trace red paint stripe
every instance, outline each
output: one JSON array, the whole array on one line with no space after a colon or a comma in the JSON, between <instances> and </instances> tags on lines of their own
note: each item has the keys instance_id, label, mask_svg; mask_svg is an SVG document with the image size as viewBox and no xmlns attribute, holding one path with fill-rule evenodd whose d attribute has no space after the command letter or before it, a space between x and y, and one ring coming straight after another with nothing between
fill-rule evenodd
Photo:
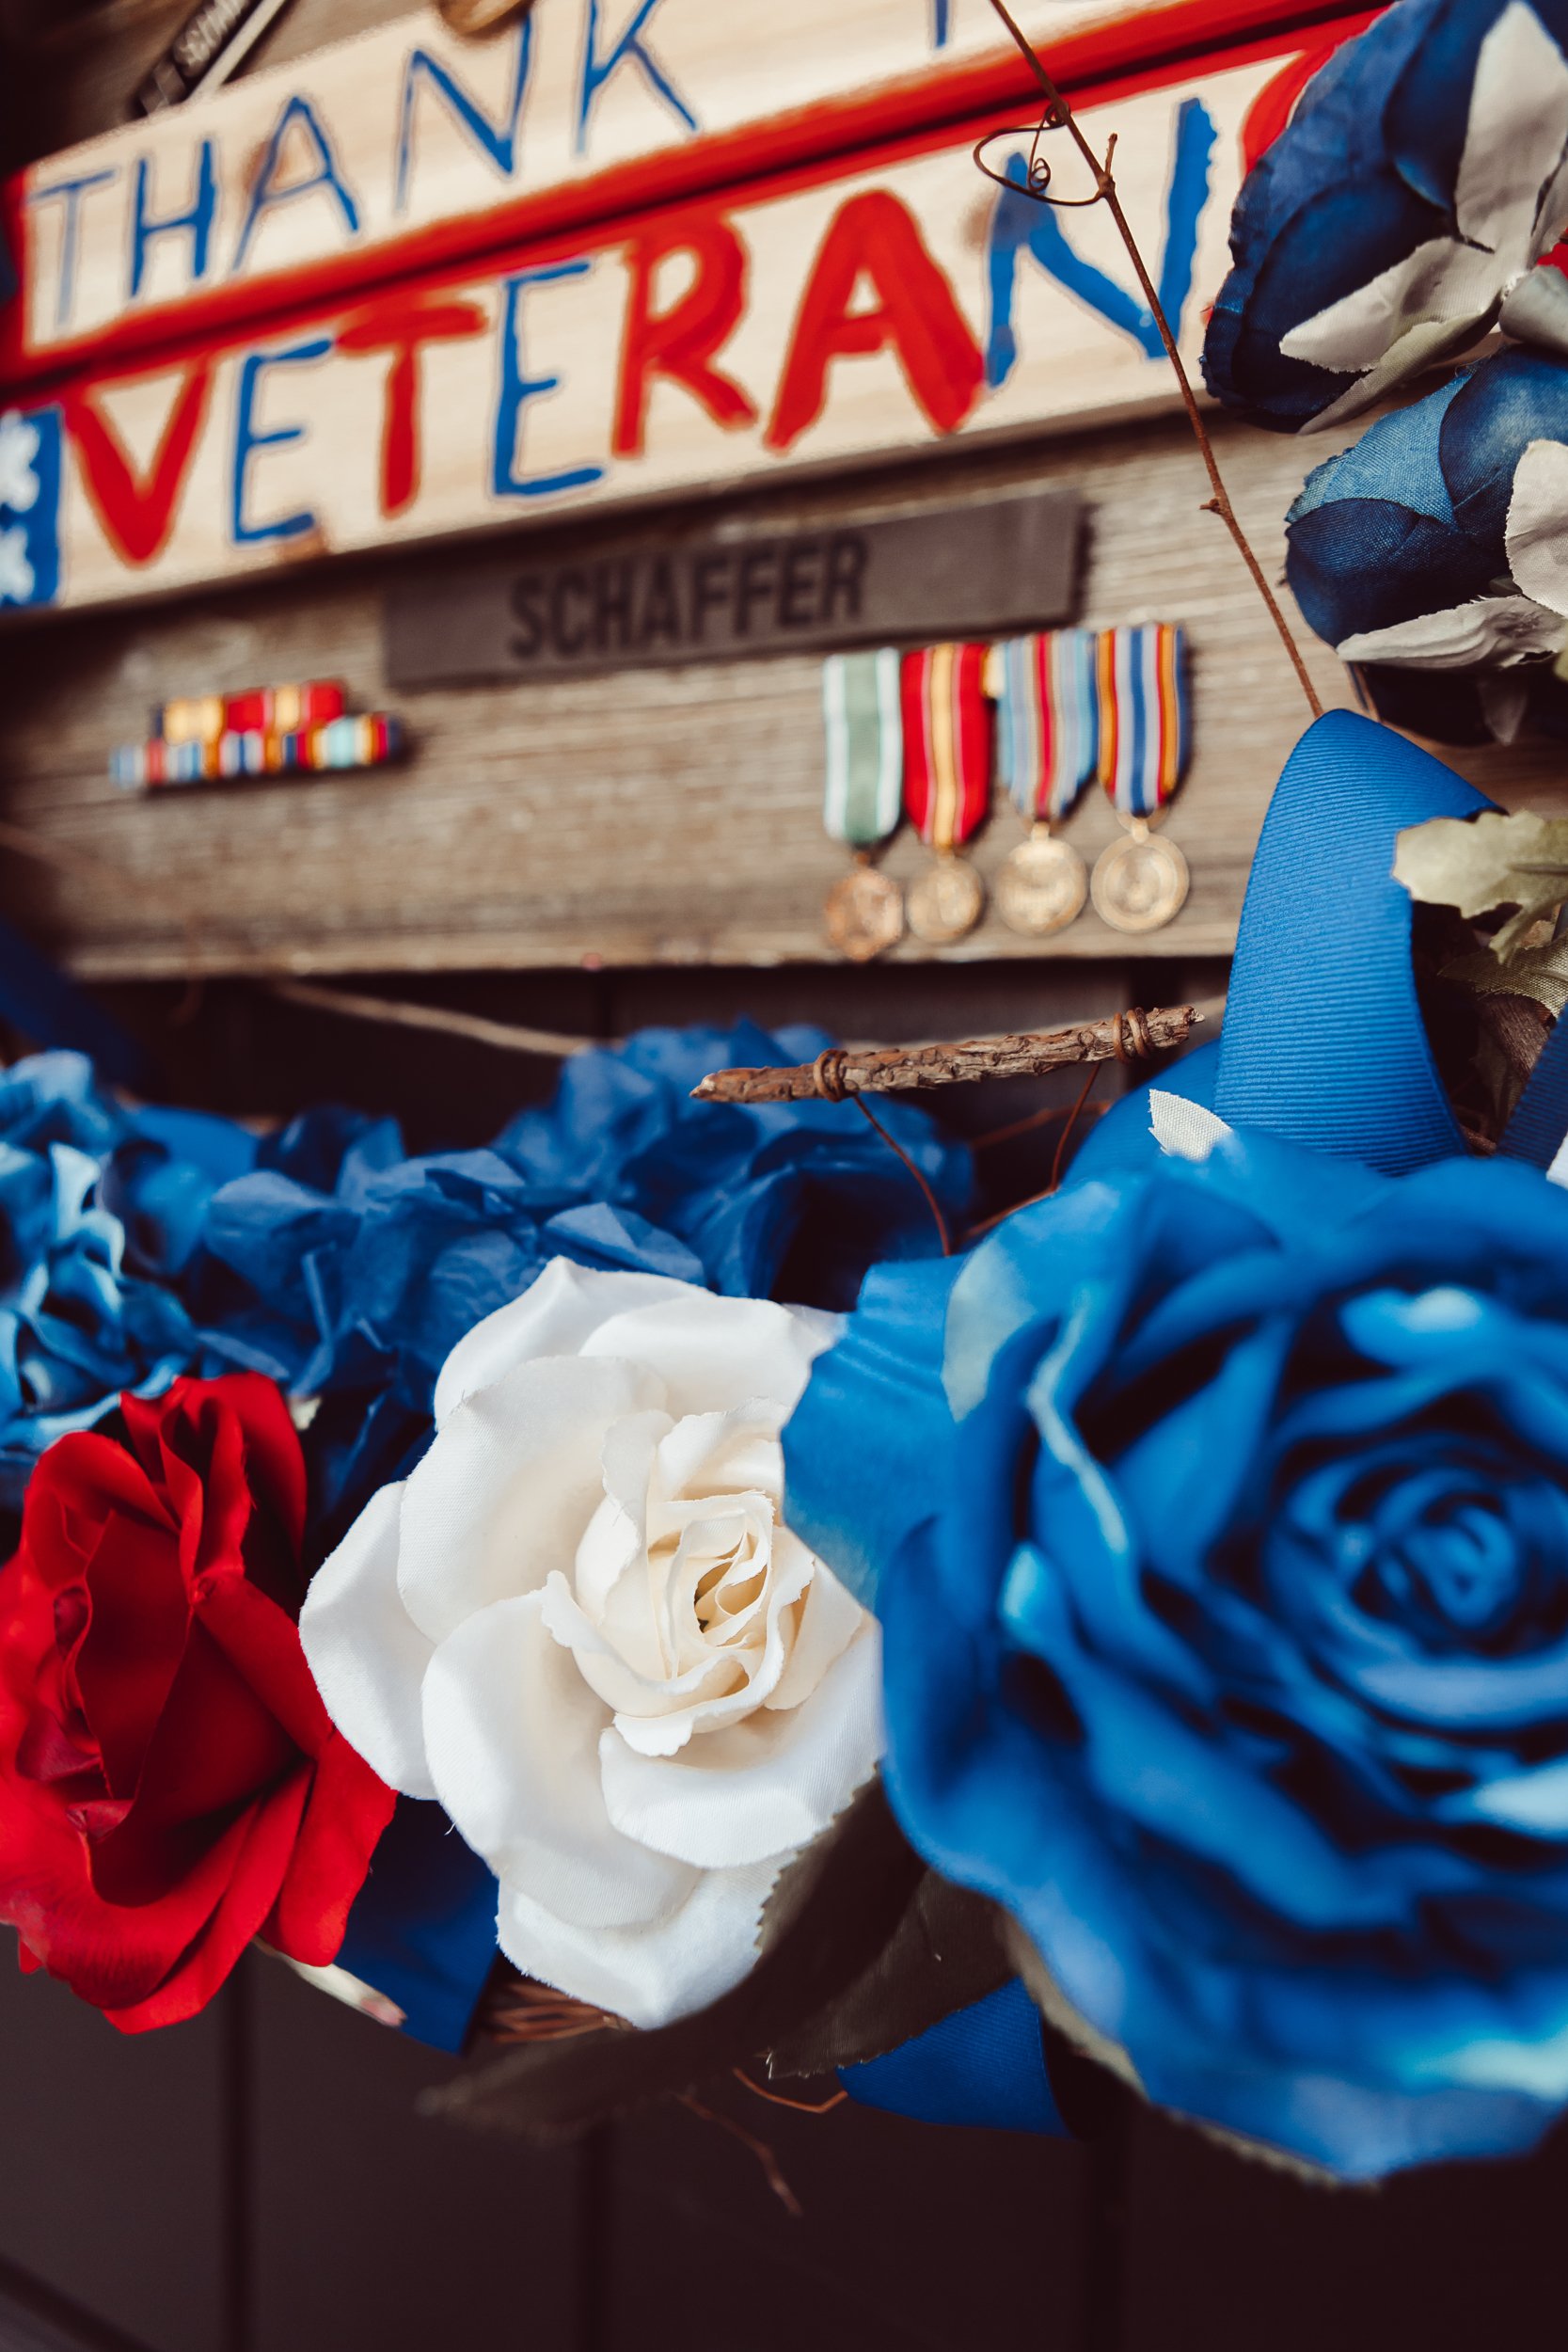
<instances>
[{"instance_id":1,"label":"red paint stripe","mask_svg":"<svg viewBox=\"0 0 1568 2352\"><path fill-rule=\"evenodd\" d=\"M0 381L11 386L58 378L81 369L146 372L154 356L258 340L386 285L411 278L447 283L481 273L517 247L576 232L575 249L617 243L634 216L721 192L730 203L753 202L859 168L901 160L999 125L974 119L1007 107L1028 118L1037 96L1022 61L1010 52L963 67L918 72L869 98L850 94L675 150L356 252L176 303L150 306L103 330L37 351L24 343L24 301L20 294L0 318ZM1305 29L1333 23L1342 38L1370 23L1377 9L1346 18L1334 7L1290 0L1170 0L1170 4L1067 37L1048 50L1053 72L1085 105L1115 88L1123 95L1178 79L1198 61L1221 70L1291 48ZM21 177L0 189L0 211L17 256L24 254Z\"/></svg>"}]
</instances>

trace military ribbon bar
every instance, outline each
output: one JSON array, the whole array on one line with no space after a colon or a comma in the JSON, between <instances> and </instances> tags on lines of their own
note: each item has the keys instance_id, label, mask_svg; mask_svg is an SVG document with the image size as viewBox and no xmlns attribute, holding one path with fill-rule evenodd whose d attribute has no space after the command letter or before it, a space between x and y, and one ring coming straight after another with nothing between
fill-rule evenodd
<instances>
[{"instance_id":1,"label":"military ribbon bar","mask_svg":"<svg viewBox=\"0 0 1568 2352\"><path fill-rule=\"evenodd\" d=\"M824 664L823 703L827 746L824 824L829 836L858 849L869 848L895 831L901 815L904 751L899 686L900 656L895 648L831 655Z\"/></svg>"},{"instance_id":2,"label":"military ribbon bar","mask_svg":"<svg viewBox=\"0 0 1568 2352\"><path fill-rule=\"evenodd\" d=\"M998 646L999 767L1003 783L1026 824L1059 822L1070 812L1085 787L1098 773L1100 729L1097 673L1098 631L1069 628L1007 639Z\"/></svg>"},{"instance_id":3,"label":"military ribbon bar","mask_svg":"<svg viewBox=\"0 0 1568 2352\"><path fill-rule=\"evenodd\" d=\"M942 855L972 837L988 813L991 785L991 709L983 691L988 646L978 644L945 644L903 656L901 675L905 806L923 841Z\"/></svg>"},{"instance_id":4,"label":"military ribbon bar","mask_svg":"<svg viewBox=\"0 0 1568 2352\"><path fill-rule=\"evenodd\" d=\"M1098 777L1122 818L1150 818L1171 800L1182 780L1191 747L1185 630L1176 624L1117 628L1100 634L1096 661L1099 711Z\"/></svg>"}]
</instances>

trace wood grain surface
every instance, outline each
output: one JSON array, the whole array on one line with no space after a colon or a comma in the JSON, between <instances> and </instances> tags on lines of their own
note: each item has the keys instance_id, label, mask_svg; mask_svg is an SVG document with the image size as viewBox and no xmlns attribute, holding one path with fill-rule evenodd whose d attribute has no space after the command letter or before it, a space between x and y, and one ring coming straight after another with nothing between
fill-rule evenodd
<instances>
[{"instance_id":1,"label":"wood grain surface","mask_svg":"<svg viewBox=\"0 0 1568 2352\"><path fill-rule=\"evenodd\" d=\"M125 797L107 781L109 746L136 735L158 699L309 675L341 675L362 706L383 701L380 613L385 564L285 572L276 582L137 612L87 616L10 635L0 742L0 815L98 868L57 872L8 855L0 881L4 907L85 976L118 977L830 961L819 909L846 860L821 830L820 661L796 658L496 689L454 689L403 697L414 755L402 771ZM1205 485L1183 425L1165 418L994 453L979 450L751 503L745 512L829 520L1054 481L1076 484L1088 505L1081 618L1094 626L1152 618L1185 621L1193 636L1196 757L1169 825L1193 866L1193 896L1175 924L1136 943L1142 959L1227 953L1268 792L1307 716L1285 659L1218 523L1199 511ZM1219 424L1218 445L1237 503L1273 576L1283 568L1282 516L1307 468L1341 445L1333 435L1303 444ZM956 948L900 946L895 961L1101 958L1127 951L1091 913L1044 946L1009 932L993 914ZM1568 807L1560 754L1544 746L1449 755L1486 788L1513 803ZM1099 797L1073 815L1068 834L1091 861L1117 829ZM989 875L1020 838L1019 820L1000 803L975 858ZM1350 706L1349 681L1327 649L1307 638L1308 660L1326 704ZM925 855L906 827L887 862L906 881Z\"/></svg>"}]
</instances>

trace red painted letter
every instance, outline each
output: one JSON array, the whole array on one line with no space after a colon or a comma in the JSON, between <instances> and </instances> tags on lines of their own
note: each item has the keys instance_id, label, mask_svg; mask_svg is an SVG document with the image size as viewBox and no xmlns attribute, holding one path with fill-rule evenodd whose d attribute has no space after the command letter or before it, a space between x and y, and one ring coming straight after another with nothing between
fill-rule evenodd
<instances>
[{"instance_id":1,"label":"red painted letter","mask_svg":"<svg viewBox=\"0 0 1568 2352\"><path fill-rule=\"evenodd\" d=\"M425 303L414 299L395 297L360 314L336 335L338 349L352 355L391 353L393 361L387 377L381 452L380 501L383 515L389 518L405 512L417 496L420 481L420 349L426 343L464 339L486 331L485 311L472 302L459 300Z\"/></svg>"},{"instance_id":2,"label":"red painted letter","mask_svg":"<svg viewBox=\"0 0 1568 2352\"><path fill-rule=\"evenodd\" d=\"M634 239L627 249L631 281L623 347L612 448L617 456L640 455L643 453L650 377L663 375L687 389L718 424L728 429L754 422L758 412L744 389L710 363L743 314L749 257L742 240L727 221L718 215L650 230ZM691 254L696 273L691 286L667 312L656 313L651 307L657 265L671 254Z\"/></svg>"},{"instance_id":3,"label":"red painted letter","mask_svg":"<svg viewBox=\"0 0 1568 2352\"><path fill-rule=\"evenodd\" d=\"M836 358L895 348L918 405L937 432L952 432L971 411L984 380L980 349L942 269L928 252L910 211L888 190L868 190L847 199L831 223L801 298L766 442L769 448L784 452L820 417L826 402L828 367ZM869 278L878 298L874 309L852 312L850 305L863 276Z\"/></svg>"},{"instance_id":4,"label":"red painted letter","mask_svg":"<svg viewBox=\"0 0 1568 2352\"><path fill-rule=\"evenodd\" d=\"M76 451L87 493L106 539L128 566L149 564L162 552L171 531L183 484L205 416L211 386L212 361L202 360L186 371L146 476L139 476L117 432L100 411L89 388L69 388L60 395L67 425Z\"/></svg>"}]
</instances>

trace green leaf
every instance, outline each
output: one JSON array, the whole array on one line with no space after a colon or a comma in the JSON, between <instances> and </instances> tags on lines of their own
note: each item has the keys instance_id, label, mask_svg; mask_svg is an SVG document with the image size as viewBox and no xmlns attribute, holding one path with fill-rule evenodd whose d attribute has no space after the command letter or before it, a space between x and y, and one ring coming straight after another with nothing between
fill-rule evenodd
<instances>
[{"instance_id":1,"label":"green leaf","mask_svg":"<svg viewBox=\"0 0 1568 2352\"><path fill-rule=\"evenodd\" d=\"M1491 811L1471 819L1436 818L1399 834L1394 876L1419 902L1451 906L1470 919L1511 906L1519 910L1492 941L1492 952L1508 961L1535 921L1568 899L1568 819L1547 819L1528 811L1512 815Z\"/></svg>"},{"instance_id":2,"label":"green leaf","mask_svg":"<svg viewBox=\"0 0 1568 2352\"><path fill-rule=\"evenodd\" d=\"M1459 959L1444 967L1442 977L1481 994L1505 994L1530 998L1559 1017L1568 1006L1568 937L1540 946L1517 951L1504 963L1487 949Z\"/></svg>"}]
</instances>

